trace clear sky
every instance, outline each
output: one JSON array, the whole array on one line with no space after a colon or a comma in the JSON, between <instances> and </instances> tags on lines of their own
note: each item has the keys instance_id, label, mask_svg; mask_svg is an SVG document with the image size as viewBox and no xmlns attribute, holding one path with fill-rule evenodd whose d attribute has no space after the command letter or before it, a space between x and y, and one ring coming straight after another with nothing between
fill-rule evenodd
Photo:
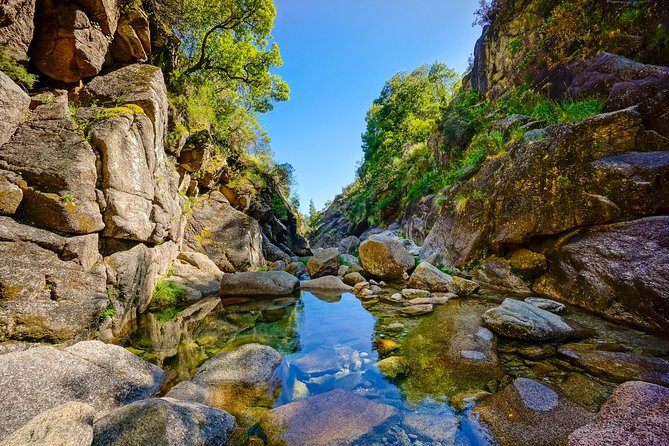
<instances>
[{"instance_id":1,"label":"clear sky","mask_svg":"<svg viewBox=\"0 0 669 446\"><path fill-rule=\"evenodd\" d=\"M356 164L362 158L361 135L365 129L365 114L387 80L397 71L410 71L425 63L442 62L459 72L465 71L476 40L480 34L480 27L471 27L479 0L275 0L277 14L273 36L281 50L284 66L273 71L287 80L291 90L291 100L276 105L273 111L260 118L272 141L271 146L278 162L288 162L294 166L302 211L306 212L311 198L319 210L354 179Z\"/></svg>"}]
</instances>

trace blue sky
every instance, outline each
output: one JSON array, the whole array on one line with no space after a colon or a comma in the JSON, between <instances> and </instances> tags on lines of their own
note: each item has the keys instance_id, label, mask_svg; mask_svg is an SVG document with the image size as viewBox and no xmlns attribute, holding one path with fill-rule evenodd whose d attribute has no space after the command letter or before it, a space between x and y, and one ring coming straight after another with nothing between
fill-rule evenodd
<instances>
[{"instance_id":1,"label":"blue sky","mask_svg":"<svg viewBox=\"0 0 669 446\"><path fill-rule=\"evenodd\" d=\"M477 0L275 0L277 12L273 37L280 47L284 65L274 71L287 81L291 89L291 101L276 104L273 111L261 117L262 124L270 136L272 149L278 162L288 162L294 165L302 211L307 211L310 198L319 209L354 179L356 164L362 157L360 134L364 133L366 112L380 92L385 81L398 71L410 71L424 63L443 62L460 73L465 70L476 40L480 34L480 27L472 27Z\"/></svg>"}]
</instances>

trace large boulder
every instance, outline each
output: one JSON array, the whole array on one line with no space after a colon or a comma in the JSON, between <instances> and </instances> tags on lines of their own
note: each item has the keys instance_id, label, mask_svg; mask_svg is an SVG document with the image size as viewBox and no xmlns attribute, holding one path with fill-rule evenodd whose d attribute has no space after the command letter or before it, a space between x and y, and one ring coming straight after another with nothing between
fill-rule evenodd
<instances>
[{"instance_id":1,"label":"large boulder","mask_svg":"<svg viewBox=\"0 0 669 446\"><path fill-rule=\"evenodd\" d=\"M287 444L300 444L318 446L334 446L342 444L351 444L365 435L371 433L373 429L397 414L397 410L391 406L377 403L340 389L311 397L304 400L287 404L271 410L267 418L262 425L264 430L273 441L283 441Z\"/></svg>"},{"instance_id":2,"label":"large boulder","mask_svg":"<svg viewBox=\"0 0 669 446\"><path fill-rule=\"evenodd\" d=\"M450 292L451 288L452 276L443 272L433 265L423 260L415 269L411 275L408 285L412 288L426 290L433 292Z\"/></svg>"},{"instance_id":3,"label":"large boulder","mask_svg":"<svg viewBox=\"0 0 669 446\"><path fill-rule=\"evenodd\" d=\"M164 378L164 372L121 347L96 341L88 341L76 344L63 350L45 346L3 355L0 364L0 412L4 413L0 421L0 441L41 413L71 401L89 404L99 411L115 408L133 401L150 397L157 392Z\"/></svg>"},{"instance_id":4,"label":"large boulder","mask_svg":"<svg viewBox=\"0 0 669 446\"><path fill-rule=\"evenodd\" d=\"M474 272L474 276L476 280L484 284L486 288L507 294L524 297L530 296L532 292L519 276L513 273L509 261L501 257L491 256L483 261Z\"/></svg>"},{"instance_id":5,"label":"large boulder","mask_svg":"<svg viewBox=\"0 0 669 446\"><path fill-rule=\"evenodd\" d=\"M339 268L339 250L335 248L326 248L317 252L315 256L309 258L307 265L307 270L311 278L315 279L320 277L332 275L336 276Z\"/></svg>"},{"instance_id":6,"label":"large boulder","mask_svg":"<svg viewBox=\"0 0 669 446\"><path fill-rule=\"evenodd\" d=\"M499 392L477 404L474 411L489 428L500 446L515 446L519 444L533 444L537 445L564 444L569 434L576 429L586 424L593 419L593 414L563 397L553 389L537 381L524 378L519 378Z\"/></svg>"},{"instance_id":7,"label":"large boulder","mask_svg":"<svg viewBox=\"0 0 669 446\"><path fill-rule=\"evenodd\" d=\"M341 240L338 247L340 254L344 255L345 254L352 254L357 251L361 243L360 239L355 236L350 236Z\"/></svg>"},{"instance_id":8,"label":"large boulder","mask_svg":"<svg viewBox=\"0 0 669 446\"><path fill-rule=\"evenodd\" d=\"M669 389L653 384L637 381L631 381L618 386L592 422L578 429L569 435L567 445L572 446L604 446L616 444L660 445L669 444Z\"/></svg>"},{"instance_id":9,"label":"large boulder","mask_svg":"<svg viewBox=\"0 0 669 446\"><path fill-rule=\"evenodd\" d=\"M190 252L180 252L177 257L176 261L172 264L172 273L170 279L183 285L189 292L192 295L191 300L196 300L203 297L217 295L220 289L221 280L224 274L206 255L200 253Z\"/></svg>"},{"instance_id":10,"label":"large boulder","mask_svg":"<svg viewBox=\"0 0 669 446\"><path fill-rule=\"evenodd\" d=\"M387 237L377 237L373 236L360 245L359 250L359 258L365 271L376 277L393 282L402 282L408 278L407 271L414 267L415 262L413 257L398 239Z\"/></svg>"},{"instance_id":11,"label":"large boulder","mask_svg":"<svg viewBox=\"0 0 669 446\"><path fill-rule=\"evenodd\" d=\"M0 21L0 44L11 49L18 56L25 55L28 51L29 46L32 40L35 26L34 20L36 0L10 0L3 2L0 6L0 17L4 18Z\"/></svg>"},{"instance_id":12,"label":"large boulder","mask_svg":"<svg viewBox=\"0 0 669 446\"><path fill-rule=\"evenodd\" d=\"M112 42L110 49L111 56L116 63L146 62L151 54L150 33L150 28L147 14L139 8L128 8L119 19L114 40Z\"/></svg>"},{"instance_id":13,"label":"large boulder","mask_svg":"<svg viewBox=\"0 0 669 446\"><path fill-rule=\"evenodd\" d=\"M82 134L80 129L72 120L68 110L66 96L59 96L55 102L38 106L32 113L31 119L21 124L9 141L0 147L0 168L21 174L24 181L24 197L19 211L29 220L42 227L61 232L83 234L97 232L104 228L96 193L97 173L95 153Z\"/></svg>"},{"instance_id":14,"label":"large boulder","mask_svg":"<svg viewBox=\"0 0 669 446\"><path fill-rule=\"evenodd\" d=\"M208 196L199 198L192 208L192 213L187 222L185 233L185 243L191 250L206 254L223 272L245 271L252 270L260 266L263 260L262 247L262 233L256 220L234 209L223 195L217 192L213 192Z\"/></svg>"},{"instance_id":15,"label":"large boulder","mask_svg":"<svg viewBox=\"0 0 669 446\"><path fill-rule=\"evenodd\" d=\"M669 247L669 216L656 216L611 225L599 226L570 234L546 254L550 265L548 272L539 278L533 289L558 301L571 303L613 320L629 324L645 330L669 334Z\"/></svg>"},{"instance_id":16,"label":"large boulder","mask_svg":"<svg viewBox=\"0 0 669 446\"><path fill-rule=\"evenodd\" d=\"M299 282L302 289L311 290L316 290L340 292L348 292L352 290L352 286L346 284L339 278L335 276L324 276L317 279L313 279Z\"/></svg>"},{"instance_id":17,"label":"large boulder","mask_svg":"<svg viewBox=\"0 0 669 446\"><path fill-rule=\"evenodd\" d=\"M0 341L10 339L34 341L62 342L88 337L96 328L100 312L108 305L105 287L106 277L98 249L98 234L72 237L66 237L18 223L7 217L0 217Z\"/></svg>"},{"instance_id":18,"label":"large boulder","mask_svg":"<svg viewBox=\"0 0 669 446\"><path fill-rule=\"evenodd\" d=\"M235 418L226 412L206 405L167 398L156 398L135 402L114 411L96 421L93 446L157 445L176 446L216 446L230 444L230 440L236 426Z\"/></svg>"},{"instance_id":19,"label":"large boulder","mask_svg":"<svg viewBox=\"0 0 669 446\"><path fill-rule=\"evenodd\" d=\"M29 112L30 101L30 97L4 73L0 72L0 146L9 141L12 136L21 123L23 123Z\"/></svg>"},{"instance_id":20,"label":"large boulder","mask_svg":"<svg viewBox=\"0 0 669 446\"><path fill-rule=\"evenodd\" d=\"M484 313L482 319L485 326L500 335L512 338L527 340L546 340L568 338L576 335L577 331L559 316L522 301L506 298L499 307L493 308Z\"/></svg>"},{"instance_id":21,"label":"large boulder","mask_svg":"<svg viewBox=\"0 0 669 446\"><path fill-rule=\"evenodd\" d=\"M220 292L221 296L254 297L288 296L296 294L300 288L300 281L294 276L284 271L269 271L265 272L246 272L230 274L225 274L222 278Z\"/></svg>"}]
</instances>

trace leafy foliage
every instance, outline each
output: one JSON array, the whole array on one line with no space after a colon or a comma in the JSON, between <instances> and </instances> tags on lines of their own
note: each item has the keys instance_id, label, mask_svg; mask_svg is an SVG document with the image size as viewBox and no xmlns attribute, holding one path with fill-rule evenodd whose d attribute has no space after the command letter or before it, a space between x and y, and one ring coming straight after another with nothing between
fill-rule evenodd
<instances>
[{"instance_id":1,"label":"leafy foliage","mask_svg":"<svg viewBox=\"0 0 669 446\"><path fill-rule=\"evenodd\" d=\"M4 46L0 45L0 70L15 82L26 89L31 89L37 80L37 76L28 72L25 67L16 60Z\"/></svg>"},{"instance_id":2,"label":"leafy foliage","mask_svg":"<svg viewBox=\"0 0 669 446\"><path fill-rule=\"evenodd\" d=\"M186 289L178 283L172 280L160 279L156 284L150 306L150 310L163 310L167 308L174 307L182 303L187 294Z\"/></svg>"}]
</instances>

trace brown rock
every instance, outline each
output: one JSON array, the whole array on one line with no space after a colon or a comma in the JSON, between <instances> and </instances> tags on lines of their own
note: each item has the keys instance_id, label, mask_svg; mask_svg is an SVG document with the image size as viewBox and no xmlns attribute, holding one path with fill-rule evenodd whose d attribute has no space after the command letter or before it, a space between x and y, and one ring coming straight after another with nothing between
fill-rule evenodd
<instances>
[{"instance_id":1,"label":"brown rock","mask_svg":"<svg viewBox=\"0 0 669 446\"><path fill-rule=\"evenodd\" d=\"M441 271L436 267L425 261L420 263L412 273L408 283L411 288L425 290L433 292L450 292L452 288L450 288L453 277Z\"/></svg>"},{"instance_id":2,"label":"brown rock","mask_svg":"<svg viewBox=\"0 0 669 446\"><path fill-rule=\"evenodd\" d=\"M345 275L343 281L347 284L351 286L354 286L359 283L365 282L367 280L358 272L353 272Z\"/></svg>"},{"instance_id":3,"label":"brown rock","mask_svg":"<svg viewBox=\"0 0 669 446\"><path fill-rule=\"evenodd\" d=\"M133 8L122 15L119 21L115 36L110 49L111 54L115 62L120 63L146 62L149 58L151 53L149 21L146 13L140 9Z\"/></svg>"},{"instance_id":4,"label":"brown rock","mask_svg":"<svg viewBox=\"0 0 669 446\"><path fill-rule=\"evenodd\" d=\"M307 270L311 278L316 278L326 276L336 276L339 268L339 251L335 248L327 248L321 250L314 256L308 259Z\"/></svg>"},{"instance_id":5,"label":"brown rock","mask_svg":"<svg viewBox=\"0 0 669 446\"><path fill-rule=\"evenodd\" d=\"M475 293L479 288L479 284L474 281L462 278L458 276L452 276L451 282L448 287L450 292L462 297L471 295Z\"/></svg>"},{"instance_id":6,"label":"brown rock","mask_svg":"<svg viewBox=\"0 0 669 446\"><path fill-rule=\"evenodd\" d=\"M568 438L568 446L601 446L617 444L656 445L669 444L669 389L664 387L644 382L632 381L623 384L616 389L610 399L604 404L594 420L570 434Z\"/></svg>"},{"instance_id":7,"label":"brown rock","mask_svg":"<svg viewBox=\"0 0 669 446\"><path fill-rule=\"evenodd\" d=\"M545 255L527 249L521 248L512 253L508 260L510 267L524 278L532 278L537 276L547 269L547 263Z\"/></svg>"},{"instance_id":8,"label":"brown rock","mask_svg":"<svg viewBox=\"0 0 669 446\"><path fill-rule=\"evenodd\" d=\"M523 280L512 272L510 264L506 259L500 257L492 256L483 261L474 273L474 277L488 288L497 291L523 297L529 296L532 294L530 289L524 284Z\"/></svg>"},{"instance_id":9,"label":"brown rock","mask_svg":"<svg viewBox=\"0 0 669 446\"><path fill-rule=\"evenodd\" d=\"M400 282L406 279L407 271L414 266L414 260L399 240L390 238L380 238L376 239L370 238L361 244L359 248L359 256L363 269L375 277L393 282Z\"/></svg>"},{"instance_id":10,"label":"brown rock","mask_svg":"<svg viewBox=\"0 0 669 446\"><path fill-rule=\"evenodd\" d=\"M9 48L18 56L26 54L33 37L34 29L34 20L36 0L10 0L3 2L0 6L0 17L3 17L0 27L0 44Z\"/></svg>"},{"instance_id":11,"label":"brown rock","mask_svg":"<svg viewBox=\"0 0 669 446\"><path fill-rule=\"evenodd\" d=\"M29 114L30 98L26 93L7 76L0 71L0 146L9 141L16 130L24 121Z\"/></svg>"},{"instance_id":12,"label":"brown rock","mask_svg":"<svg viewBox=\"0 0 669 446\"><path fill-rule=\"evenodd\" d=\"M16 212L23 198L23 190L16 184L21 182L20 176L11 172L0 170L0 215L11 215Z\"/></svg>"}]
</instances>

